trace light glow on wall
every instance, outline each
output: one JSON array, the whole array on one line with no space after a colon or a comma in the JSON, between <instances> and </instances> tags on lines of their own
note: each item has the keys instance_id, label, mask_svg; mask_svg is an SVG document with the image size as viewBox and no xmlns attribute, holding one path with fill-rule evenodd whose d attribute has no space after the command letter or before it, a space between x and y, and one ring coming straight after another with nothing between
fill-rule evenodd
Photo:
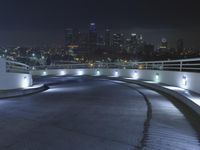
<instances>
[{"instance_id":1,"label":"light glow on wall","mask_svg":"<svg viewBox=\"0 0 200 150\"><path fill-rule=\"evenodd\" d=\"M187 78L185 75L182 77L182 85L185 89L187 86L187 81L188 83Z\"/></svg>"},{"instance_id":2,"label":"light glow on wall","mask_svg":"<svg viewBox=\"0 0 200 150\"><path fill-rule=\"evenodd\" d=\"M185 91L185 89L177 87L171 86L163 86L163 87L174 91L183 92Z\"/></svg>"},{"instance_id":3,"label":"light glow on wall","mask_svg":"<svg viewBox=\"0 0 200 150\"><path fill-rule=\"evenodd\" d=\"M155 77L155 81L158 82L160 81L160 77L159 73L156 73Z\"/></svg>"},{"instance_id":4,"label":"light glow on wall","mask_svg":"<svg viewBox=\"0 0 200 150\"><path fill-rule=\"evenodd\" d=\"M115 77L119 77L119 72L117 71L115 71L114 74Z\"/></svg>"},{"instance_id":5,"label":"light glow on wall","mask_svg":"<svg viewBox=\"0 0 200 150\"><path fill-rule=\"evenodd\" d=\"M45 71L43 71L42 75L45 76L47 75L47 72Z\"/></svg>"},{"instance_id":6,"label":"light glow on wall","mask_svg":"<svg viewBox=\"0 0 200 150\"><path fill-rule=\"evenodd\" d=\"M183 76L183 80L182 78L183 84L185 86L187 86L187 77L185 76Z\"/></svg>"},{"instance_id":7,"label":"light glow on wall","mask_svg":"<svg viewBox=\"0 0 200 150\"><path fill-rule=\"evenodd\" d=\"M78 76L80 76L84 74L83 70L78 70L77 73Z\"/></svg>"},{"instance_id":8,"label":"light glow on wall","mask_svg":"<svg viewBox=\"0 0 200 150\"><path fill-rule=\"evenodd\" d=\"M27 88L29 85L29 81L27 77L25 76L23 79L22 84L22 88Z\"/></svg>"},{"instance_id":9,"label":"light glow on wall","mask_svg":"<svg viewBox=\"0 0 200 150\"><path fill-rule=\"evenodd\" d=\"M136 71L134 71L132 75L132 78L136 80L139 78L138 72Z\"/></svg>"},{"instance_id":10,"label":"light glow on wall","mask_svg":"<svg viewBox=\"0 0 200 150\"><path fill-rule=\"evenodd\" d=\"M60 70L60 74L61 76L66 75L66 73L63 69L61 72Z\"/></svg>"},{"instance_id":11,"label":"light glow on wall","mask_svg":"<svg viewBox=\"0 0 200 150\"><path fill-rule=\"evenodd\" d=\"M96 73L97 76L101 76L99 75L101 74L99 70L97 70Z\"/></svg>"}]
</instances>

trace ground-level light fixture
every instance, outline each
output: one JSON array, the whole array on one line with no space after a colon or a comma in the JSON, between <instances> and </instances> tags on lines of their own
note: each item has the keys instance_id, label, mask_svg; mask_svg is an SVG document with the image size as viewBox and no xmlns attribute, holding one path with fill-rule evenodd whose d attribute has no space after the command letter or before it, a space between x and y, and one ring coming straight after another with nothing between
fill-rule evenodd
<instances>
[{"instance_id":1,"label":"ground-level light fixture","mask_svg":"<svg viewBox=\"0 0 200 150\"><path fill-rule=\"evenodd\" d=\"M156 72L155 78L156 82L159 82L160 77L158 72L157 74Z\"/></svg>"},{"instance_id":2,"label":"ground-level light fixture","mask_svg":"<svg viewBox=\"0 0 200 150\"><path fill-rule=\"evenodd\" d=\"M47 75L47 72L45 71L43 71L42 75L45 76Z\"/></svg>"},{"instance_id":3,"label":"ground-level light fixture","mask_svg":"<svg viewBox=\"0 0 200 150\"><path fill-rule=\"evenodd\" d=\"M29 81L27 77L25 76L23 79L22 84L22 88L27 88L29 85Z\"/></svg>"},{"instance_id":4,"label":"ground-level light fixture","mask_svg":"<svg viewBox=\"0 0 200 150\"><path fill-rule=\"evenodd\" d=\"M84 74L82 70L78 70L77 73L78 76L80 76Z\"/></svg>"},{"instance_id":5,"label":"ground-level light fixture","mask_svg":"<svg viewBox=\"0 0 200 150\"><path fill-rule=\"evenodd\" d=\"M132 78L136 80L137 78L138 80L138 72L136 71L134 71L132 75Z\"/></svg>"},{"instance_id":6,"label":"ground-level light fixture","mask_svg":"<svg viewBox=\"0 0 200 150\"><path fill-rule=\"evenodd\" d=\"M117 71L115 71L114 74L115 77L118 77L119 76L119 72Z\"/></svg>"},{"instance_id":7,"label":"ground-level light fixture","mask_svg":"<svg viewBox=\"0 0 200 150\"><path fill-rule=\"evenodd\" d=\"M97 77L98 76L100 76L100 71L98 69L96 72Z\"/></svg>"},{"instance_id":8,"label":"ground-level light fixture","mask_svg":"<svg viewBox=\"0 0 200 150\"><path fill-rule=\"evenodd\" d=\"M184 75L182 78L182 82L184 86L187 86L187 77Z\"/></svg>"},{"instance_id":9,"label":"ground-level light fixture","mask_svg":"<svg viewBox=\"0 0 200 150\"><path fill-rule=\"evenodd\" d=\"M61 70L60 73L61 76L66 75L66 72L63 70Z\"/></svg>"}]
</instances>

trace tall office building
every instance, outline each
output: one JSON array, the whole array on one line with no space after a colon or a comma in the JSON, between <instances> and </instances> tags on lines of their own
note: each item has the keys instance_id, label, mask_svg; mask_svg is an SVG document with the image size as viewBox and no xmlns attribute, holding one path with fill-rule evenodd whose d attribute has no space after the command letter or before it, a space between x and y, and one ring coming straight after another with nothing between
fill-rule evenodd
<instances>
[{"instance_id":1,"label":"tall office building","mask_svg":"<svg viewBox=\"0 0 200 150\"><path fill-rule=\"evenodd\" d=\"M68 28L66 29L65 30L65 45L67 46L73 44L73 29L72 28Z\"/></svg>"},{"instance_id":2,"label":"tall office building","mask_svg":"<svg viewBox=\"0 0 200 150\"><path fill-rule=\"evenodd\" d=\"M84 48L86 48L88 43L88 34L84 32L79 32L78 35L78 43L79 47Z\"/></svg>"},{"instance_id":3,"label":"tall office building","mask_svg":"<svg viewBox=\"0 0 200 150\"><path fill-rule=\"evenodd\" d=\"M124 44L124 34L120 33L116 33L118 34L113 34L112 39L112 46L115 48L123 48Z\"/></svg>"},{"instance_id":4,"label":"tall office building","mask_svg":"<svg viewBox=\"0 0 200 150\"><path fill-rule=\"evenodd\" d=\"M177 42L177 51L182 52L184 50L184 46L183 39L178 39Z\"/></svg>"},{"instance_id":5,"label":"tall office building","mask_svg":"<svg viewBox=\"0 0 200 150\"><path fill-rule=\"evenodd\" d=\"M139 34L137 40L138 40L138 44L143 44L144 43L143 36L142 34Z\"/></svg>"},{"instance_id":6,"label":"tall office building","mask_svg":"<svg viewBox=\"0 0 200 150\"><path fill-rule=\"evenodd\" d=\"M97 37L96 24L94 23L90 23L89 28L89 41L88 39L89 48L93 50L96 48L97 41Z\"/></svg>"},{"instance_id":7,"label":"tall office building","mask_svg":"<svg viewBox=\"0 0 200 150\"><path fill-rule=\"evenodd\" d=\"M166 38L163 38L161 39L160 50L164 51L162 50L167 50L168 48L168 43Z\"/></svg>"},{"instance_id":8,"label":"tall office building","mask_svg":"<svg viewBox=\"0 0 200 150\"><path fill-rule=\"evenodd\" d=\"M105 44L104 40L104 36L102 35L98 35L97 40L97 45L100 46L104 46Z\"/></svg>"},{"instance_id":9,"label":"tall office building","mask_svg":"<svg viewBox=\"0 0 200 150\"><path fill-rule=\"evenodd\" d=\"M135 51L138 45L137 33L136 35L136 33L132 33L131 35L130 42L130 48L132 52Z\"/></svg>"},{"instance_id":10,"label":"tall office building","mask_svg":"<svg viewBox=\"0 0 200 150\"><path fill-rule=\"evenodd\" d=\"M111 39L110 34L110 29L106 29L105 32L105 46L108 47L111 45L111 40L110 37Z\"/></svg>"},{"instance_id":11,"label":"tall office building","mask_svg":"<svg viewBox=\"0 0 200 150\"><path fill-rule=\"evenodd\" d=\"M137 42L137 37L136 33L132 33L131 36L131 42L132 44L136 44Z\"/></svg>"},{"instance_id":12,"label":"tall office building","mask_svg":"<svg viewBox=\"0 0 200 150\"><path fill-rule=\"evenodd\" d=\"M81 32L78 32L80 31L76 28L74 28L73 31L73 45L77 45L77 47L80 43L80 36Z\"/></svg>"},{"instance_id":13,"label":"tall office building","mask_svg":"<svg viewBox=\"0 0 200 150\"><path fill-rule=\"evenodd\" d=\"M129 48L130 46L130 52L134 54L138 53L139 51L143 50L144 44L143 38L142 34L140 34L132 33L130 37L130 43Z\"/></svg>"},{"instance_id":14,"label":"tall office building","mask_svg":"<svg viewBox=\"0 0 200 150\"><path fill-rule=\"evenodd\" d=\"M127 53L131 53L131 47L132 43L130 38L126 38L124 43L124 47Z\"/></svg>"},{"instance_id":15,"label":"tall office building","mask_svg":"<svg viewBox=\"0 0 200 150\"><path fill-rule=\"evenodd\" d=\"M90 23L89 27L89 31L94 33L95 31L96 33L96 24L94 23Z\"/></svg>"}]
</instances>

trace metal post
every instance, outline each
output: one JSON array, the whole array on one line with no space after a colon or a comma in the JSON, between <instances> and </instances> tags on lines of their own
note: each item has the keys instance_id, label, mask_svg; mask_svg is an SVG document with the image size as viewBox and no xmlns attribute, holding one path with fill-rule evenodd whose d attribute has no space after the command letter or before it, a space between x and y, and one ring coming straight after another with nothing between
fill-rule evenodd
<instances>
[{"instance_id":1,"label":"metal post","mask_svg":"<svg viewBox=\"0 0 200 150\"><path fill-rule=\"evenodd\" d=\"M182 61L180 61L180 71L182 71Z\"/></svg>"},{"instance_id":2,"label":"metal post","mask_svg":"<svg viewBox=\"0 0 200 150\"><path fill-rule=\"evenodd\" d=\"M161 63L161 68L159 69L164 70L164 62Z\"/></svg>"}]
</instances>

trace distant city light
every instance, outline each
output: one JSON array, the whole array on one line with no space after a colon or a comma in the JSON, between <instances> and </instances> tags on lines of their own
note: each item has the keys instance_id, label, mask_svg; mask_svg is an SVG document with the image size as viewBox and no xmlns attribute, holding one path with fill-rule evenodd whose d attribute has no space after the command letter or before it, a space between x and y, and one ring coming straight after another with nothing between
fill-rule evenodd
<instances>
[{"instance_id":1,"label":"distant city light","mask_svg":"<svg viewBox=\"0 0 200 150\"><path fill-rule=\"evenodd\" d=\"M132 33L131 36L136 36L136 33Z\"/></svg>"},{"instance_id":2,"label":"distant city light","mask_svg":"<svg viewBox=\"0 0 200 150\"><path fill-rule=\"evenodd\" d=\"M94 26L96 24L94 23L90 23L90 25Z\"/></svg>"},{"instance_id":3,"label":"distant city light","mask_svg":"<svg viewBox=\"0 0 200 150\"><path fill-rule=\"evenodd\" d=\"M32 57L35 57L35 53L32 53Z\"/></svg>"},{"instance_id":4,"label":"distant city light","mask_svg":"<svg viewBox=\"0 0 200 150\"><path fill-rule=\"evenodd\" d=\"M91 63L89 65L91 68L95 66L93 65L95 64Z\"/></svg>"}]
</instances>

